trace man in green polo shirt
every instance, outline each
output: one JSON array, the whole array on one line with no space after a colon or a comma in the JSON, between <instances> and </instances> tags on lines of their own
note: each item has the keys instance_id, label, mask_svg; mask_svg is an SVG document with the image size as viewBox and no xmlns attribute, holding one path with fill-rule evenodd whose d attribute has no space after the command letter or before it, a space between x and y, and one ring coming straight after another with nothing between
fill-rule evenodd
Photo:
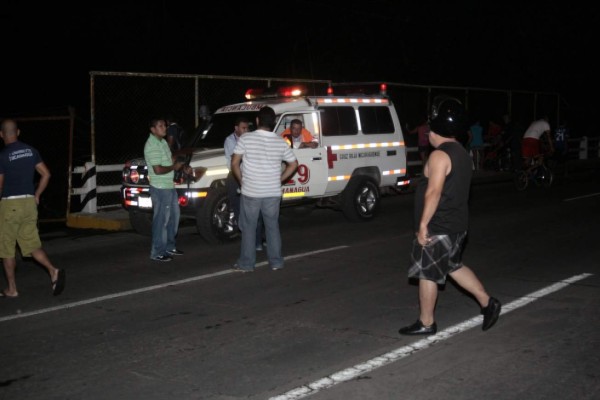
<instances>
[{"instance_id":1,"label":"man in green polo shirt","mask_svg":"<svg viewBox=\"0 0 600 400\"><path fill-rule=\"evenodd\" d=\"M184 253L176 248L176 239L179 223L180 213L177 194L174 184L174 172L184 168L184 162L174 161L170 148L165 138L167 129L166 120L159 118L151 119L149 126L150 132L144 148L144 157L148 166L148 172L150 184L150 193L153 209L152 238L152 245L150 259L163 262L171 261L173 255L181 255Z\"/></svg>"}]
</instances>

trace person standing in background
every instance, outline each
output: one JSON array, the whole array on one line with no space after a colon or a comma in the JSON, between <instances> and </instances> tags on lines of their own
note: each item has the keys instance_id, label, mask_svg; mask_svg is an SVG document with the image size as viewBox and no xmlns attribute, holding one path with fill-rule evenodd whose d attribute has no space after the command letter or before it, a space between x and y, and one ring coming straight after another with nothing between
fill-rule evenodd
<instances>
[{"instance_id":1,"label":"person standing in background","mask_svg":"<svg viewBox=\"0 0 600 400\"><path fill-rule=\"evenodd\" d=\"M232 222L234 229L239 229L238 219L240 212L240 186L231 169L231 157L239 139L242 135L249 131L250 122L245 116L241 116L236 119L234 126L234 132L232 133L225 139L224 146L226 161L229 171L226 181L226 185L229 204L233 213L233 217ZM262 217L259 217L256 233L256 250L259 251L263 250L264 228Z\"/></svg>"},{"instance_id":2,"label":"person standing in background","mask_svg":"<svg viewBox=\"0 0 600 400\"><path fill-rule=\"evenodd\" d=\"M53 295L60 295L65 288L66 274L65 270L54 267L42 247L37 226L38 213L37 208L40 202L40 197L48 185L51 175L49 170L36 149L18 140L20 133L15 120L7 119L0 124L0 135L5 145L0 154L0 257L3 261L4 270L8 283L8 287L0 292L0 297L7 298L16 298L19 294L17 289L15 276L16 264L16 245L18 244L22 255L27 257L31 256L47 270L50 277ZM34 179L36 171L41 177L39 183L35 186Z\"/></svg>"},{"instance_id":3,"label":"person standing in background","mask_svg":"<svg viewBox=\"0 0 600 400\"><path fill-rule=\"evenodd\" d=\"M410 134L418 134L418 150L422 163L423 167L427 161L430 150L430 145L428 135L430 128L428 122L428 118L426 117L413 129L408 132Z\"/></svg>"},{"instance_id":4,"label":"person standing in background","mask_svg":"<svg viewBox=\"0 0 600 400\"><path fill-rule=\"evenodd\" d=\"M281 237L279 229L279 216L282 193L282 184L290 179L298 166L298 162L294 153L287 143L282 138L272 131L276 123L276 116L274 111L271 107L265 106L258 111L257 122L257 130L243 135L238 141L233 154L231 164L233 172L241 187L240 221L240 228L242 232L242 239L240 255L233 269L240 272L250 272L254 270L256 259L256 229L259 217L262 215L266 233L267 256L271 270L277 270L283 268L284 261L281 252ZM285 162L285 168L281 167Z\"/></svg>"},{"instance_id":5,"label":"person standing in background","mask_svg":"<svg viewBox=\"0 0 600 400\"><path fill-rule=\"evenodd\" d=\"M167 262L172 260L172 256L184 255L176 246L176 237L179 225L180 213L177 193L174 182L174 172L184 169L186 173L192 173L190 166L184 167L184 161L175 161L169 146L165 139L167 130L166 120L157 117L149 122L150 133L144 148L144 157L148 166L148 175L150 183L150 194L153 208L152 239L150 258L155 261Z\"/></svg>"},{"instance_id":6,"label":"person standing in background","mask_svg":"<svg viewBox=\"0 0 600 400\"><path fill-rule=\"evenodd\" d=\"M483 128L480 123L480 120L477 119L469 128L468 133L469 138L467 144L467 148L472 154L473 162L475 170L480 170L482 167L482 161L484 152Z\"/></svg>"},{"instance_id":7,"label":"person standing in background","mask_svg":"<svg viewBox=\"0 0 600 400\"><path fill-rule=\"evenodd\" d=\"M169 116L166 121L167 125L167 130L166 139L169 146L172 152L176 152L182 148L182 144L184 132L183 128L181 127L173 116Z\"/></svg>"},{"instance_id":8,"label":"person standing in background","mask_svg":"<svg viewBox=\"0 0 600 400\"><path fill-rule=\"evenodd\" d=\"M229 203L234 215L233 216L234 223L237 225L240 211L240 186L231 169L231 159L235 148L240 137L249 130L250 121L245 117L241 116L241 117L236 118L234 125L234 132L227 136L224 143L224 149L226 161L229 172L226 181L227 190Z\"/></svg>"}]
</instances>

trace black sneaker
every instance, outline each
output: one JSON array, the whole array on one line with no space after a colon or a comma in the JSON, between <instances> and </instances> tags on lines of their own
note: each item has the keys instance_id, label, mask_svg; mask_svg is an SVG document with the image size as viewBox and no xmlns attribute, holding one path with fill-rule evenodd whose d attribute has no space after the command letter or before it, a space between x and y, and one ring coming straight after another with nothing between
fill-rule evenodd
<instances>
[{"instance_id":1,"label":"black sneaker","mask_svg":"<svg viewBox=\"0 0 600 400\"><path fill-rule=\"evenodd\" d=\"M250 272L254 272L254 269L249 269L241 268L238 264L234 264L234 265L232 268L233 271L237 272L246 273Z\"/></svg>"},{"instance_id":2,"label":"black sneaker","mask_svg":"<svg viewBox=\"0 0 600 400\"><path fill-rule=\"evenodd\" d=\"M419 320L411 325L404 327L399 330L399 333L403 335L431 335L436 334L437 330L437 324L434 322L432 325L426 326Z\"/></svg>"},{"instance_id":3,"label":"black sneaker","mask_svg":"<svg viewBox=\"0 0 600 400\"><path fill-rule=\"evenodd\" d=\"M482 308L483 319L482 330L485 331L491 328L497 321L499 317L501 310L501 305L500 301L495 298L490 297L488 305L484 308Z\"/></svg>"},{"instance_id":4,"label":"black sneaker","mask_svg":"<svg viewBox=\"0 0 600 400\"><path fill-rule=\"evenodd\" d=\"M151 259L155 261L166 262L172 261L172 257L171 256L167 254L168 255L161 255L151 258Z\"/></svg>"},{"instance_id":5,"label":"black sneaker","mask_svg":"<svg viewBox=\"0 0 600 400\"><path fill-rule=\"evenodd\" d=\"M173 256L179 256L184 254L184 252L177 249L174 249L167 251L168 255Z\"/></svg>"}]
</instances>

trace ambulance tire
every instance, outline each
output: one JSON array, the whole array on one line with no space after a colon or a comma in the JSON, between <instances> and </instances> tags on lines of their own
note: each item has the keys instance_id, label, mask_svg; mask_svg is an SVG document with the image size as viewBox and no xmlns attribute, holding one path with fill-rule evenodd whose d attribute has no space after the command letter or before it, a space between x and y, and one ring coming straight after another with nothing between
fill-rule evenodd
<instances>
[{"instance_id":1,"label":"ambulance tire","mask_svg":"<svg viewBox=\"0 0 600 400\"><path fill-rule=\"evenodd\" d=\"M152 236L152 228L153 212L147 212L134 209L130 209L128 213L129 213L129 218L130 224L134 231L144 236Z\"/></svg>"},{"instance_id":2,"label":"ambulance tire","mask_svg":"<svg viewBox=\"0 0 600 400\"><path fill-rule=\"evenodd\" d=\"M196 227L197 231L206 242L210 244L219 244L231 241L240 235L231 223L230 210L226 187L222 186L211 189L201 208L198 208L196 215Z\"/></svg>"},{"instance_id":3,"label":"ambulance tire","mask_svg":"<svg viewBox=\"0 0 600 400\"><path fill-rule=\"evenodd\" d=\"M371 179L364 177L356 177L352 178L344 190L341 197L341 209L344 215L349 221L356 222L361 222L371 220L376 214L380 205L380 194L378 186Z\"/></svg>"}]
</instances>

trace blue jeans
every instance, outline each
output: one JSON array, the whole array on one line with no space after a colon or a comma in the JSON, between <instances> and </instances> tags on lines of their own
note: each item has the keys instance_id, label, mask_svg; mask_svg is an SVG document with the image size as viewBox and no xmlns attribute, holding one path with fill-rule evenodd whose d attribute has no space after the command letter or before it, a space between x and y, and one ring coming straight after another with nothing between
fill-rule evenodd
<instances>
[{"instance_id":1,"label":"blue jeans","mask_svg":"<svg viewBox=\"0 0 600 400\"><path fill-rule=\"evenodd\" d=\"M236 221L238 221L240 212L240 197L241 195L237 192L240 187L238 182L231 171L226 178L226 185L228 197L229 202L231 211L234 213L234 217Z\"/></svg>"},{"instance_id":2,"label":"blue jeans","mask_svg":"<svg viewBox=\"0 0 600 400\"><path fill-rule=\"evenodd\" d=\"M180 212L177 193L175 189L160 189L150 186L150 193L153 209L152 236L152 246L150 256L152 258L167 254L167 251L177 248L175 239L177 234L180 216Z\"/></svg>"},{"instance_id":3,"label":"blue jeans","mask_svg":"<svg viewBox=\"0 0 600 400\"><path fill-rule=\"evenodd\" d=\"M256 236L255 235L256 248L261 247L262 247L262 242L266 240L264 223L263 218L261 213L259 213L259 217L257 221Z\"/></svg>"},{"instance_id":4,"label":"blue jeans","mask_svg":"<svg viewBox=\"0 0 600 400\"><path fill-rule=\"evenodd\" d=\"M240 206L241 196L239 192L240 186L238 182L231 171L226 178L226 184L230 208L234 215L235 224L239 225ZM264 238L264 225L261 215L258 220L256 232L256 247L262 247L262 243Z\"/></svg>"},{"instance_id":5,"label":"blue jeans","mask_svg":"<svg viewBox=\"0 0 600 400\"><path fill-rule=\"evenodd\" d=\"M241 248L240 256L237 263L240 269L254 270L256 259L256 245L260 243L257 239L257 229L261 213L266 235L267 256L270 268L282 268L284 263L281 251L281 238L279 228L279 217L281 197L256 198L242 195L240 205L240 215L239 222L242 233Z\"/></svg>"}]
</instances>

